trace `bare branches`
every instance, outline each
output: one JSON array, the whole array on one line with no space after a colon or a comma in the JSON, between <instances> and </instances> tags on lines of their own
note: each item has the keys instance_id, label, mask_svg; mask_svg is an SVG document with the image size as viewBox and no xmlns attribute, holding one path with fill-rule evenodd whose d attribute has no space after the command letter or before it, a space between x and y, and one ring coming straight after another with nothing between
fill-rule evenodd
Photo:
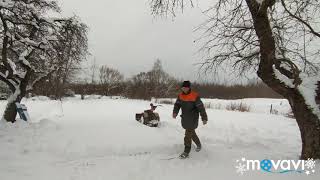
<instances>
[{"instance_id":1,"label":"bare branches","mask_svg":"<svg viewBox=\"0 0 320 180\"><path fill-rule=\"evenodd\" d=\"M101 66L99 69L99 74L100 84L106 85L110 85L110 87L113 87L114 85L118 84L123 80L123 76L118 70L105 66Z\"/></svg>"},{"instance_id":2,"label":"bare branches","mask_svg":"<svg viewBox=\"0 0 320 180\"><path fill-rule=\"evenodd\" d=\"M30 81L37 78L40 73L44 78L48 74L52 74L52 69L59 65L66 65L68 70L70 65L69 62L74 61L79 62L84 59L88 52L87 39L87 28L77 17L65 18L49 18L46 12L59 12L60 10L55 1L49 0L8 0L0 2L0 11L1 25L3 30L0 34L0 42L3 46L1 50L1 62L3 63L2 72L5 76L2 77L8 79L8 83L12 82L25 87L35 84ZM63 63L67 61L68 63Z\"/></svg>"},{"instance_id":3,"label":"bare branches","mask_svg":"<svg viewBox=\"0 0 320 180\"><path fill-rule=\"evenodd\" d=\"M194 0L150 0L151 11L153 15L168 16L168 12L169 13L174 16L175 16L175 11L179 9L183 12L184 8L188 6L192 7L194 6L193 1Z\"/></svg>"},{"instance_id":4,"label":"bare branches","mask_svg":"<svg viewBox=\"0 0 320 180\"><path fill-rule=\"evenodd\" d=\"M146 72L142 72L132 77L128 83L129 83L128 87L128 96L134 98L138 98L149 99L153 97L156 98L162 97L166 97L173 92L177 91L176 90L177 81L171 76L168 73L163 70L161 60L157 59L154 63L153 67L150 71Z\"/></svg>"},{"instance_id":5,"label":"bare branches","mask_svg":"<svg viewBox=\"0 0 320 180\"><path fill-rule=\"evenodd\" d=\"M200 31L204 34L198 40L203 45L199 51L203 54L202 59L205 62L201 65L206 71L215 68L221 68L221 66L231 66L233 69L241 74L249 69L256 69L260 61L259 54L255 53L260 46L260 42L256 33L256 29L253 26L253 19L250 14L249 8L245 0L219 0L216 5L203 12L208 16L208 20L197 28L196 31ZM262 4L258 4L255 0L250 0L250 6L255 9L257 16L261 13L266 13L268 14L276 47L276 57L279 59L289 59L306 73L313 74L317 73L320 66L318 59L320 50L318 45L320 42L316 33L315 27L318 27L320 22L315 18L320 16L320 7L319 2L315 0L305 1L300 1L296 0L290 1L286 1L286 10L282 4L277 1L269 0L265 0Z\"/></svg>"},{"instance_id":6,"label":"bare branches","mask_svg":"<svg viewBox=\"0 0 320 180\"><path fill-rule=\"evenodd\" d=\"M285 0L281 0L281 3L285 10L290 16L291 17L297 20L301 23L305 25L310 31L313 34L319 38L320 38L320 33L315 31L315 30L308 22L304 20L300 17L299 16L294 14L291 12L290 11L287 7L285 2L283 1ZM299 9L303 10L307 8L308 7L307 2L304 6L299 8Z\"/></svg>"},{"instance_id":7,"label":"bare branches","mask_svg":"<svg viewBox=\"0 0 320 180\"><path fill-rule=\"evenodd\" d=\"M31 82L29 86L28 85L26 91L28 92L32 91L35 86L35 85L39 83L45 79L57 70L58 69L54 68L50 70L50 71L42 73L41 75L38 75L36 79Z\"/></svg>"},{"instance_id":8,"label":"bare branches","mask_svg":"<svg viewBox=\"0 0 320 180\"><path fill-rule=\"evenodd\" d=\"M109 92L113 89L119 87L124 78L122 74L117 70L106 66L101 66L99 69L99 74L100 84L104 86L105 90L105 95L109 95Z\"/></svg>"},{"instance_id":9,"label":"bare branches","mask_svg":"<svg viewBox=\"0 0 320 180\"><path fill-rule=\"evenodd\" d=\"M259 40L253 25L254 21L249 10L247 1L256 12L256 15L263 14L267 14L272 29L272 33L276 47L275 51L277 59L289 59L306 73L313 74L317 73L320 66L318 59L320 52L319 45L320 42L318 29L320 21L316 18L320 16L320 5L318 0L312 0L304 1L296 0L286 1L266 0L262 1L252 0L218 0L215 5L203 12L209 19L200 25L196 30L204 34L195 41L203 45L199 51L202 55L202 66L207 72L213 68L219 68L223 65L231 66L236 71L241 72L246 72L250 69L257 69L260 60L259 55L256 53L260 46ZM175 10L185 8L185 4L190 4L189 1L177 0L151 0L150 3L153 15L168 15L168 13L174 14Z\"/></svg>"},{"instance_id":10,"label":"bare branches","mask_svg":"<svg viewBox=\"0 0 320 180\"><path fill-rule=\"evenodd\" d=\"M246 6L245 1L241 0L231 1L225 0L227 1L220 0L217 4L204 12L208 16L208 20L197 28L196 31L200 31L203 35L197 40L204 45L198 51L203 54L203 62L201 67L207 72L213 69L215 72L222 67L232 67L233 70L237 70L240 74L244 74L258 64L259 56L259 42L254 29L252 20L249 15L249 11Z\"/></svg>"}]
</instances>

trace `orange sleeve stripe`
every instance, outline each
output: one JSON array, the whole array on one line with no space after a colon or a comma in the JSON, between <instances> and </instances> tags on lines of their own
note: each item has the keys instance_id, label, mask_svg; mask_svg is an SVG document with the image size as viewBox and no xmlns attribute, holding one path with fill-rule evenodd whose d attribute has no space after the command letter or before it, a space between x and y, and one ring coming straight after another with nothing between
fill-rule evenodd
<instances>
[{"instance_id":1,"label":"orange sleeve stripe","mask_svg":"<svg viewBox=\"0 0 320 180\"><path fill-rule=\"evenodd\" d=\"M183 101L196 101L196 100L198 96L199 95L195 92L192 92L188 94L187 95L182 93L179 94L179 99Z\"/></svg>"}]
</instances>

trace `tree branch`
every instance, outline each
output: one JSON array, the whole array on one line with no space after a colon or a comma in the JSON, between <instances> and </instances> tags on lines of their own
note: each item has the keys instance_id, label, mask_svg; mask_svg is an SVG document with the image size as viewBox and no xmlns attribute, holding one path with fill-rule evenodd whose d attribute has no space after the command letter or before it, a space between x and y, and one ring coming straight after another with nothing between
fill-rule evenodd
<instances>
[{"instance_id":1,"label":"tree branch","mask_svg":"<svg viewBox=\"0 0 320 180\"><path fill-rule=\"evenodd\" d=\"M290 11L287 7L284 1L285 0L281 0L281 3L287 13L292 17L297 20L301 23L305 25L310 31L310 32L319 38L320 38L320 33L316 32L313 27L301 18L297 16L290 12Z\"/></svg>"}]
</instances>

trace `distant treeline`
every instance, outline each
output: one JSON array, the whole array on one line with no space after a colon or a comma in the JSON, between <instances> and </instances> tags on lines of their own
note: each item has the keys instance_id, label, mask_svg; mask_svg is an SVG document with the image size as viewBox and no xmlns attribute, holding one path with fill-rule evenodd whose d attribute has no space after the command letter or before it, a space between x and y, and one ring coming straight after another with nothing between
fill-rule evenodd
<instances>
[{"instance_id":1,"label":"distant treeline","mask_svg":"<svg viewBox=\"0 0 320 180\"><path fill-rule=\"evenodd\" d=\"M47 96L53 99L58 99L65 96L74 96L75 94L88 95L121 96L133 99L143 99L148 100L152 98L176 98L180 90L180 85L182 81L171 76L163 70L160 60L156 60L151 70L145 72L141 72L128 79L124 79L122 74L118 70L105 66L98 68L96 79L94 79L94 74L91 76L93 77L91 81L84 81L76 83L71 81L67 81L66 78L60 78L59 73L54 74L47 79L40 82L38 86L33 89L32 96L39 95ZM234 99L249 98L283 98L268 87L263 82L253 82L243 85L228 85L212 83L208 83L192 82L192 88L194 89L204 98ZM7 88L0 84L0 91L4 94Z\"/></svg>"},{"instance_id":2,"label":"distant treeline","mask_svg":"<svg viewBox=\"0 0 320 180\"><path fill-rule=\"evenodd\" d=\"M180 82L175 82L170 89L164 85L155 87L157 88L152 88L152 85L145 82L144 86L138 83L135 83L131 81L127 81L120 84L120 85L110 91L106 91L106 86L99 84L69 84L66 88L65 92L65 96L71 96L74 94L90 95L94 94L96 95L119 96L123 96L132 99L143 99L148 100L153 97L160 98L176 98L180 90L179 91ZM203 98L233 99L250 98L284 98L278 94L271 89L262 82L252 83L244 85L226 85L211 83L198 83L194 82L192 88L198 92ZM38 89L37 95L43 95L51 97L53 89L48 89L49 86L42 86L42 90Z\"/></svg>"},{"instance_id":3,"label":"distant treeline","mask_svg":"<svg viewBox=\"0 0 320 180\"><path fill-rule=\"evenodd\" d=\"M252 98L284 98L278 94L262 82L254 82L256 83L251 83L244 85L232 85L230 86L221 84L209 83L198 84L194 84L194 89L198 91L202 97L209 98L230 99Z\"/></svg>"}]
</instances>

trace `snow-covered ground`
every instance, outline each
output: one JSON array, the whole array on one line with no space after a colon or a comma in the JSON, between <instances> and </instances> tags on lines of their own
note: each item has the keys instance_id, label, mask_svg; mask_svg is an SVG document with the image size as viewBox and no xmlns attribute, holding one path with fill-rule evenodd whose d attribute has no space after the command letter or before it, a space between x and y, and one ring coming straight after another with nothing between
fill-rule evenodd
<instances>
[{"instance_id":1,"label":"snow-covered ground","mask_svg":"<svg viewBox=\"0 0 320 180\"><path fill-rule=\"evenodd\" d=\"M104 180L108 179L117 180L175 180L182 179L186 180L237 179L320 179L319 162L313 175L294 173L276 174L259 171L248 171L241 175L236 172L237 160L242 158L251 159L289 159L298 160L301 149L299 131L295 120L279 115L272 115L258 111L245 113L211 109L207 109L209 121L206 126L200 125L197 131L203 145L203 150L197 153L193 149L189 159L183 160L178 159L166 160L171 157L176 157L183 149L183 138L184 134L179 121L171 118L172 105L164 105L157 109L161 117L161 126L157 128L151 128L142 125L135 121L135 114L149 107L149 101L130 100L118 98L90 98L84 101L77 98L71 98L61 101L54 101L43 98L36 98L23 101L27 105L32 122L26 123L22 121L12 124L0 122L0 180ZM254 103L269 106L269 101L265 99L254 99ZM0 111L3 112L6 102L0 100Z\"/></svg>"}]
</instances>

